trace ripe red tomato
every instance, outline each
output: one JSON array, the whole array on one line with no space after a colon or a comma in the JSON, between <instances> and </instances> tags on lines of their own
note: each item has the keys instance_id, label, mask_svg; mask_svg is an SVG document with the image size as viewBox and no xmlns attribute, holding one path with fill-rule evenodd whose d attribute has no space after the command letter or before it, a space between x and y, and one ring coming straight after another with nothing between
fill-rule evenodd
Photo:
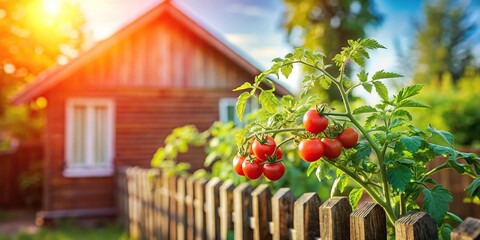
<instances>
[{"instance_id":1,"label":"ripe red tomato","mask_svg":"<svg viewBox=\"0 0 480 240\"><path fill-rule=\"evenodd\" d=\"M276 162L274 163L270 163L264 164L263 169L263 173L266 178L272 181L274 181L278 180L283 177L283 176L285 172L285 167L283 163L281 162Z\"/></svg>"},{"instance_id":2,"label":"ripe red tomato","mask_svg":"<svg viewBox=\"0 0 480 240\"><path fill-rule=\"evenodd\" d=\"M276 154L276 159L280 160L281 158L282 160L283 154L283 153L281 149L279 148L278 147Z\"/></svg>"},{"instance_id":3,"label":"ripe red tomato","mask_svg":"<svg viewBox=\"0 0 480 240\"><path fill-rule=\"evenodd\" d=\"M305 114L303 118L303 123L305 128L308 132L316 134L320 133L326 129L328 125L328 120L325 116L321 115L319 115L316 109L309 109Z\"/></svg>"},{"instance_id":4,"label":"ripe red tomato","mask_svg":"<svg viewBox=\"0 0 480 240\"><path fill-rule=\"evenodd\" d=\"M252 145L252 149L256 157L260 159L261 160L266 160L267 156L271 156L274 152L276 147L276 144L273 138L269 136L266 137L266 142L262 144L256 138L254 141Z\"/></svg>"},{"instance_id":5,"label":"ripe red tomato","mask_svg":"<svg viewBox=\"0 0 480 240\"><path fill-rule=\"evenodd\" d=\"M253 149L252 148L253 142L255 139L253 136L250 141L249 150L250 155L254 155Z\"/></svg>"},{"instance_id":6,"label":"ripe red tomato","mask_svg":"<svg viewBox=\"0 0 480 240\"><path fill-rule=\"evenodd\" d=\"M253 180L259 178L262 174L263 168L262 164L256 162L244 161L242 164L242 169L246 177Z\"/></svg>"},{"instance_id":7,"label":"ripe red tomato","mask_svg":"<svg viewBox=\"0 0 480 240\"><path fill-rule=\"evenodd\" d=\"M323 156L324 152L324 148L322 142L318 139L315 138L311 139L305 139L300 142L298 149L300 157L304 160L308 162L313 162L319 159Z\"/></svg>"},{"instance_id":8,"label":"ripe red tomato","mask_svg":"<svg viewBox=\"0 0 480 240\"><path fill-rule=\"evenodd\" d=\"M233 162L233 164L235 172L239 175L243 176L245 175L242 168L242 165L245 159L245 156L242 156L238 154L234 157Z\"/></svg>"},{"instance_id":9,"label":"ripe red tomato","mask_svg":"<svg viewBox=\"0 0 480 240\"><path fill-rule=\"evenodd\" d=\"M323 145L324 149L324 156L331 159L337 158L342 152L342 145L340 141L336 139L326 138L322 138L321 141Z\"/></svg>"},{"instance_id":10,"label":"ripe red tomato","mask_svg":"<svg viewBox=\"0 0 480 240\"><path fill-rule=\"evenodd\" d=\"M336 138L339 140L344 148L352 148L357 144L359 136L358 135L357 131L351 127L346 127Z\"/></svg>"}]
</instances>

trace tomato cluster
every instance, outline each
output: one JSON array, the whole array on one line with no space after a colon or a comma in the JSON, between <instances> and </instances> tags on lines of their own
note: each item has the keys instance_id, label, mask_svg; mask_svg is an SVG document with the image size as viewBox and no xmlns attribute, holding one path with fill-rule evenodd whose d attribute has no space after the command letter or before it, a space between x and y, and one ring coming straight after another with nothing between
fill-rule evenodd
<instances>
[{"instance_id":1,"label":"tomato cluster","mask_svg":"<svg viewBox=\"0 0 480 240\"><path fill-rule=\"evenodd\" d=\"M344 148L352 148L358 143L358 134L354 128L346 127L335 137L324 137L320 139L315 137L314 138L304 139L300 142L298 150L301 158L308 162L313 162L318 160L322 157L333 159L338 158L341 154ZM304 114L303 123L306 131L315 134L319 134L325 131L328 126L328 118L322 115L315 109L311 109Z\"/></svg>"},{"instance_id":2,"label":"tomato cluster","mask_svg":"<svg viewBox=\"0 0 480 240\"><path fill-rule=\"evenodd\" d=\"M282 150L277 146L275 140L270 136L263 136L262 139L252 138L252 142L249 146L249 156L243 156L240 154L236 155L233 161L234 170L238 175L245 176L250 179L256 179L263 175L268 179L274 181L279 180L284 175L286 168L281 160L283 156Z\"/></svg>"},{"instance_id":3,"label":"tomato cluster","mask_svg":"<svg viewBox=\"0 0 480 240\"><path fill-rule=\"evenodd\" d=\"M311 109L304 114L303 121L305 130L312 137L301 140L298 147L298 151L301 158L308 162L313 162L318 160L323 157L330 159L338 158L341 154L344 148L352 148L358 143L358 134L356 130L351 127L347 127L342 130L338 125L334 125L329 129L329 120L315 109ZM251 138L248 147L248 154L237 154L233 161L234 170L238 175L245 176L250 179L256 179L263 175L268 179L274 181L279 180L285 173L285 167L282 161L282 151L277 145L273 137L264 134L263 136ZM325 137L317 138L322 132ZM332 127L336 131L330 131ZM329 134L325 133L328 128Z\"/></svg>"}]
</instances>

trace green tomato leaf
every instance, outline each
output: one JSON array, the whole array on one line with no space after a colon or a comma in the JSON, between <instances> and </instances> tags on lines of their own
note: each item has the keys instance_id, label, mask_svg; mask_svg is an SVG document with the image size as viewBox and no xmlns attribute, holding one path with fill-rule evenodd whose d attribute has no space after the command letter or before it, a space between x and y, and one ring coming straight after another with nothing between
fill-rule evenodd
<instances>
[{"instance_id":1,"label":"green tomato leaf","mask_svg":"<svg viewBox=\"0 0 480 240\"><path fill-rule=\"evenodd\" d=\"M318 169L318 168L320 165L320 161L316 161L311 163L310 164L307 170L307 177L311 175L311 174L314 170Z\"/></svg>"},{"instance_id":2,"label":"green tomato leaf","mask_svg":"<svg viewBox=\"0 0 480 240\"><path fill-rule=\"evenodd\" d=\"M243 92L238 98L236 105L236 110L237 116L238 116L240 121L242 121L243 118L246 105L246 104L248 100L251 96L250 93L246 92Z\"/></svg>"},{"instance_id":3,"label":"green tomato leaf","mask_svg":"<svg viewBox=\"0 0 480 240\"><path fill-rule=\"evenodd\" d=\"M362 83L367 81L368 79L368 73L366 73L365 69L361 69L363 70L358 74L357 75L358 78Z\"/></svg>"},{"instance_id":4,"label":"green tomato leaf","mask_svg":"<svg viewBox=\"0 0 480 240\"><path fill-rule=\"evenodd\" d=\"M410 181L412 179L413 175L410 168L404 165L400 164L399 164L395 167L387 169L387 179L390 184L392 184L392 188L399 190L400 192L404 192L407 185Z\"/></svg>"},{"instance_id":5,"label":"green tomato leaf","mask_svg":"<svg viewBox=\"0 0 480 240\"><path fill-rule=\"evenodd\" d=\"M411 121L413 119L411 114L407 111L402 109L396 109L393 113L392 117L398 117L405 116Z\"/></svg>"},{"instance_id":6,"label":"green tomato leaf","mask_svg":"<svg viewBox=\"0 0 480 240\"><path fill-rule=\"evenodd\" d=\"M373 112L377 112L377 110L373 107L368 105L364 105L359 107L352 111L354 112L352 112L355 116L355 114L359 114Z\"/></svg>"},{"instance_id":7,"label":"green tomato leaf","mask_svg":"<svg viewBox=\"0 0 480 240\"><path fill-rule=\"evenodd\" d=\"M415 100L407 99L400 102L397 107L400 108L414 107L419 108L430 108L430 106L426 104Z\"/></svg>"},{"instance_id":8,"label":"green tomato leaf","mask_svg":"<svg viewBox=\"0 0 480 240\"><path fill-rule=\"evenodd\" d=\"M438 130L435 128L430 124L429 125L427 128L427 131L431 132L432 134L437 135L443 138L449 146L453 147L454 145L454 136L450 133L444 130Z\"/></svg>"},{"instance_id":9,"label":"green tomato leaf","mask_svg":"<svg viewBox=\"0 0 480 240\"><path fill-rule=\"evenodd\" d=\"M248 89L252 89L253 87L250 82L244 82L242 85L232 90L235 91L236 91Z\"/></svg>"},{"instance_id":10,"label":"green tomato leaf","mask_svg":"<svg viewBox=\"0 0 480 240\"><path fill-rule=\"evenodd\" d=\"M415 163L415 161L410 159L407 159L402 158L394 160L399 163L404 164L410 165Z\"/></svg>"},{"instance_id":11,"label":"green tomato leaf","mask_svg":"<svg viewBox=\"0 0 480 240\"><path fill-rule=\"evenodd\" d=\"M440 185L437 185L431 190L425 187L422 192L424 193L423 207L429 215L430 214L437 223L441 223L444 217L448 210L448 206L450 202L452 202L453 198L449 191Z\"/></svg>"},{"instance_id":12,"label":"green tomato leaf","mask_svg":"<svg viewBox=\"0 0 480 240\"><path fill-rule=\"evenodd\" d=\"M370 93L372 92L372 88L373 88L372 84L367 83L363 83L362 85L367 92Z\"/></svg>"},{"instance_id":13,"label":"green tomato leaf","mask_svg":"<svg viewBox=\"0 0 480 240\"><path fill-rule=\"evenodd\" d=\"M276 112L279 101L273 93L272 91L262 91L259 96L259 101L262 106L262 108L266 110L269 113L274 113Z\"/></svg>"},{"instance_id":14,"label":"green tomato leaf","mask_svg":"<svg viewBox=\"0 0 480 240\"><path fill-rule=\"evenodd\" d=\"M235 142L238 148L240 148L243 144L244 139L246 135L248 132L247 130L242 128L242 129L237 130L236 134L235 135Z\"/></svg>"},{"instance_id":15,"label":"green tomato leaf","mask_svg":"<svg viewBox=\"0 0 480 240\"><path fill-rule=\"evenodd\" d=\"M330 88L332 82L331 79L323 75L321 76L318 78L320 86L324 89L327 90Z\"/></svg>"},{"instance_id":16,"label":"green tomato leaf","mask_svg":"<svg viewBox=\"0 0 480 240\"><path fill-rule=\"evenodd\" d=\"M335 195L336 190L337 190L341 193L343 192L348 183L349 178L348 177L348 176L344 174L340 174L335 180L332 186L331 190L330 197L334 197Z\"/></svg>"},{"instance_id":17,"label":"green tomato leaf","mask_svg":"<svg viewBox=\"0 0 480 240\"><path fill-rule=\"evenodd\" d=\"M381 71L377 71L372 77L372 81L378 80L381 79L393 78L404 77L401 75L396 73L390 72L386 72L383 70L379 70Z\"/></svg>"},{"instance_id":18,"label":"green tomato leaf","mask_svg":"<svg viewBox=\"0 0 480 240\"><path fill-rule=\"evenodd\" d=\"M352 155L351 159L354 165L356 165L356 166L361 163L363 159L365 159L369 157L372 149L368 142L360 142L353 148L357 151Z\"/></svg>"},{"instance_id":19,"label":"green tomato leaf","mask_svg":"<svg viewBox=\"0 0 480 240\"><path fill-rule=\"evenodd\" d=\"M455 214L451 212L447 212L447 217L450 219L455 221L459 223L463 222L462 218L461 218Z\"/></svg>"},{"instance_id":20,"label":"green tomato leaf","mask_svg":"<svg viewBox=\"0 0 480 240\"><path fill-rule=\"evenodd\" d=\"M359 44L365 48L370 49L386 48L383 45L379 44L376 40L372 39L362 39Z\"/></svg>"},{"instance_id":21,"label":"green tomato leaf","mask_svg":"<svg viewBox=\"0 0 480 240\"><path fill-rule=\"evenodd\" d=\"M468 186L466 189L467 196L471 198L472 197L476 196L480 198L480 176L476 176L478 177L470 184Z\"/></svg>"},{"instance_id":22,"label":"green tomato leaf","mask_svg":"<svg viewBox=\"0 0 480 240\"><path fill-rule=\"evenodd\" d=\"M281 70L281 73L286 77L284 78L288 78L291 73L293 69L293 65L291 64L286 65L282 66L280 70Z\"/></svg>"},{"instance_id":23,"label":"green tomato leaf","mask_svg":"<svg viewBox=\"0 0 480 240\"><path fill-rule=\"evenodd\" d=\"M378 81L374 82L373 82L376 91L380 97L384 100L388 100L388 91L385 85L382 83Z\"/></svg>"},{"instance_id":24,"label":"green tomato leaf","mask_svg":"<svg viewBox=\"0 0 480 240\"><path fill-rule=\"evenodd\" d=\"M434 154L438 156L446 156L446 155L450 156L454 155L455 151L452 148L435 144L431 143L429 143L428 146L432 151L433 149Z\"/></svg>"},{"instance_id":25,"label":"green tomato leaf","mask_svg":"<svg viewBox=\"0 0 480 240\"><path fill-rule=\"evenodd\" d=\"M425 85L421 84L412 84L401 89L398 94L397 99L396 97L397 102L399 102L405 99L413 96L418 94L423 87Z\"/></svg>"},{"instance_id":26,"label":"green tomato leaf","mask_svg":"<svg viewBox=\"0 0 480 240\"><path fill-rule=\"evenodd\" d=\"M414 136L410 137L404 136L405 137L400 137L400 141L405 148L405 149L411 153L416 153L422 144L423 139L422 138L418 136Z\"/></svg>"},{"instance_id":27,"label":"green tomato leaf","mask_svg":"<svg viewBox=\"0 0 480 240\"><path fill-rule=\"evenodd\" d=\"M359 202L363 194L364 189L362 188L354 188L349 194L349 199L350 205L351 205L353 210L355 210L358 205Z\"/></svg>"},{"instance_id":28,"label":"green tomato leaf","mask_svg":"<svg viewBox=\"0 0 480 240\"><path fill-rule=\"evenodd\" d=\"M452 226L449 224L447 223L445 223L440 226L440 236L439 240L450 240L451 238Z\"/></svg>"},{"instance_id":29,"label":"green tomato leaf","mask_svg":"<svg viewBox=\"0 0 480 240\"><path fill-rule=\"evenodd\" d=\"M316 176L319 181L320 182L325 179L331 179L331 177L329 173L332 168L329 164L327 164L323 161L319 161L320 163L319 167L316 170Z\"/></svg>"}]
</instances>

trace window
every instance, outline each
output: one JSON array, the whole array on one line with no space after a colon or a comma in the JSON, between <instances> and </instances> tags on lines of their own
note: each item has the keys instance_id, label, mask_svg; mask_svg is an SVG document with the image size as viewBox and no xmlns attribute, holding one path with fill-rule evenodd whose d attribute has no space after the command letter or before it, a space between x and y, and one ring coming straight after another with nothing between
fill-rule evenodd
<instances>
[{"instance_id":1,"label":"window","mask_svg":"<svg viewBox=\"0 0 480 240\"><path fill-rule=\"evenodd\" d=\"M239 119L236 113L236 105L237 99L235 98L224 98L220 99L219 107L220 121L224 122L228 122L230 121L234 122L236 126L242 126L242 122ZM257 109L251 101L248 101L245 108L245 115L249 114L249 113L253 112L253 110Z\"/></svg>"},{"instance_id":2,"label":"window","mask_svg":"<svg viewBox=\"0 0 480 240\"><path fill-rule=\"evenodd\" d=\"M107 176L113 175L114 141L114 103L111 99L95 98L76 98L67 100L66 107L66 132L65 137L66 155L64 176L70 177Z\"/></svg>"}]
</instances>

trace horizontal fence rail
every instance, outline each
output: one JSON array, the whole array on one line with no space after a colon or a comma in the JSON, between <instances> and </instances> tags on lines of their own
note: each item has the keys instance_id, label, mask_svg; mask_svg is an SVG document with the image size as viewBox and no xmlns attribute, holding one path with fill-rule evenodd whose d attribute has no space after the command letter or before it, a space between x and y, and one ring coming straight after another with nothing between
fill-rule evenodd
<instances>
[{"instance_id":1,"label":"horizontal fence rail","mask_svg":"<svg viewBox=\"0 0 480 240\"><path fill-rule=\"evenodd\" d=\"M381 206L372 202L363 202L353 211L346 197L333 197L322 204L316 193L305 193L296 200L290 188L282 188L273 194L266 183L254 189L247 182L235 187L231 181L223 182L216 177L209 180L178 176L168 176L157 169L144 169L136 167L120 168L117 173L117 196L118 214L121 222L128 227L131 239L240 239L269 240L292 239L296 240L309 239L387 239L386 220L385 212ZM437 239L437 228L432 218L424 212L413 212L396 221L395 226L396 239ZM480 239L480 219L468 218L450 234L453 239Z\"/></svg>"}]
</instances>

